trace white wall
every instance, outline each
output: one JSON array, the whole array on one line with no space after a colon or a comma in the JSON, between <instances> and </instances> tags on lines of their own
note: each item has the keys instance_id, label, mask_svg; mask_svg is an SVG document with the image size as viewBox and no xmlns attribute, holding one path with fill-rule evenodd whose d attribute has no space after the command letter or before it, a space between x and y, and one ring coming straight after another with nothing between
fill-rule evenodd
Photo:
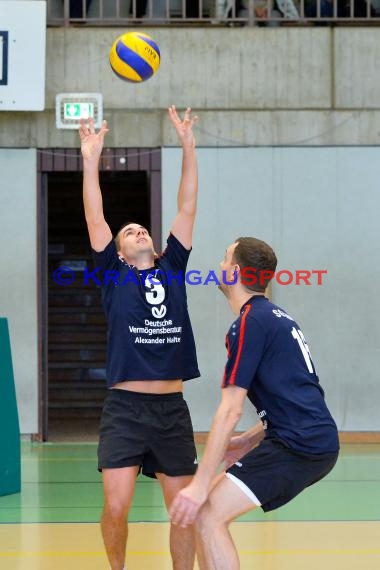
<instances>
[{"instance_id":1,"label":"white wall","mask_svg":"<svg viewBox=\"0 0 380 570\"><path fill-rule=\"evenodd\" d=\"M328 404L341 430L368 431L380 429L380 416L377 409L380 398L380 387L377 362L380 351L380 330L378 323L380 300L377 292L380 281L379 257L380 165L380 150L376 148L268 148L212 149L200 148L199 153L200 187L199 210L190 267L207 273L209 269L216 269L226 247L239 235L252 235L263 239L273 246L279 258L278 269L328 269L320 287L313 281L312 285L273 286L273 300L294 315L309 342ZM212 410L216 408L225 359L224 336L234 318L224 298L213 285L188 286L189 304L197 343L202 379L190 381L185 387L196 430L209 430ZM167 231L174 215L181 154L179 149L165 148L163 154L163 236ZM255 415L248 408L240 428L249 425Z\"/></svg>"},{"instance_id":2,"label":"white wall","mask_svg":"<svg viewBox=\"0 0 380 570\"><path fill-rule=\"evenodd\" d=\"M376 148L238 148L229 149L199 148L200 189L199 212L195 230L194 245L189 268L200 270L204 276L212 269L216 271L225 248L239 235L254 235L268 241L277 251L280 269L328 269L322 285L273 286L273 299L295 316L307 336L328 403L342 431L380 431L380 418L377 408L380 397L377 362L380 351L380 329L378 325L380 271L378 267L380 249L378 214L380 207L379 181L380 175L380 150ZM36 211L36 150L0 149L0 315L9 319L17 395L22 433L37 433L38 384L37 371ZM224 342L226 330L234 318L224 298L214 285L188 286L189 302L196 338L202 378L187 383L186 390L196 431L209 430L212 414L219 400L221 379L226 356ZM163 235L167 233L175 212L175 199L179 180L181 151L176 148L165 148L163 152ZM240 428L247 426L255 417L248 405Z\"/></svg>"},{"instance_id":3,"label":"white wall","mask_svg":"<svg viewBox=\"0 0 380 570\"><path fill-rule=\"evenodd\" d=\"M15 381L21 432L29 434L38 432L38 417L37 330L37 313L36 262L37 251L36 232L36 150L0 149L0 316L8 318Z\"/></svg>"}]
</instances>

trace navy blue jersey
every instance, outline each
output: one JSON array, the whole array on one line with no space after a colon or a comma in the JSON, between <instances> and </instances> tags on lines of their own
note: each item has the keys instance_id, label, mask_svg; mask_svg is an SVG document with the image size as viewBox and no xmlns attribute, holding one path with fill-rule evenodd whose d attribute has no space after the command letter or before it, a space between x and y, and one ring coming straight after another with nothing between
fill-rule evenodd
<instances>
[{"instance_id":1,"label":"navy blue jersey","mask_svg":"<svg viewBox=\"0 0 380 570\"><path fill-rule=\"evenodd\" d=\"M93 252L94 262L99 271L96 276L102 283L102 301L108 324L107 383L109 387L121 381L132 380L170 380L181 379L186 380L200 376L198 368L194 338L188 312L185 282L185 272L190 252L170 233L167 243L167 247L151 269L141 271L130 265L118 256L113 239L102 252Z\"/></svg>"},{"instance_id":2,"label":"navy blue jersey","mask_svg":"<svg viewBox=\"0 0 380 570\"><path fill-rule=\"evenodd\" d=\"M319 382L306 340L296 321L281 308L273 304L263 296L253 296L242 308L239 318L233 323L226 337L228 356L223 382L223 387L235 385L248 390L248 397L254 406L266 429L266 437L276 436L292 449L303 452L319 454L338 451L339 447L337 427L326 405L323 390Z\"/></svg>"}]
</instances>

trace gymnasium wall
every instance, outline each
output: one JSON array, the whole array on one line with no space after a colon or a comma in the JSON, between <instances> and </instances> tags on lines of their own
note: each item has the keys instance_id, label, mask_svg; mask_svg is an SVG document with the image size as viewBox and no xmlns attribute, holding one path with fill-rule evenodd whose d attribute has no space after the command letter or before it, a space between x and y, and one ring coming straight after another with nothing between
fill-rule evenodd
<instances>
[{"instance_id":1,"label":"gymnasium wall","mask_svg":"<svg viewBox=\"0 0 380 570\"><path fill-rule=\"evenodd\" d=\"M20 421L20 429L22 433L38 433L38 366L37 357L38 351L37 328L37 283L36 194L36 149L17 150L13 149L0 149L0 253L1 257L0 270L0 316L8 318L16 391Z\"/></svg>"},{"instance_id":2,"label":"gymnasium wall","mask_svg":"<svg viewBox=\"0 0 380 570\"><path fill-rule=\"evenodd\" d=\"M238 233L258 233L278 250L281 265L328 265L328 278L322 287L274 287L274 300L295 313L310 343L327 396L341 430L380 430L378 413L372 408L380 393L374 373L380 343L375 318L378 307L374 289L380 278L376 266L378 236L374 218L379 205L377 146L380 140L380 35L377 28L177 28L173 26L149 29L162 49L162 65L157 75L144 85L127 85L114 76L106 59L111 42L125 29L111 28L48 28L47 33L46 83L46 109L41 112L0 112L0 183L1 271L7 273L13 268L21 277L17 281L1 278L0 313L9 316L22 433L37 432L38 373L37 368L36 247L36 148L78 148L77 131L62 131L55 128L55 95L64 92L102 92L104 99L104 115L111 127L105 143L109 147L164 147L164 235L171 222L179 165L177 141L166 115L166 107L174 102L179 109L191 104L201 118L196 130L200 158L201 198L192 264L202 269L218 262L225 247ZM209 429L210 401L215 407L224 359L224 335L232 316L219 292L210 287L191 287L189 292L204 379L195 381L187 388L197 431ZM204 301L210 316L203 320L199 310ZM14 269L14 259L24 261Z\"/></svg>"},{"instance_id":3,"label":"gymnasium wall","mask_svg":"<svg viewBox=\"0 0 380 570\"><path fill-rule=\"evenodd\" d=\"M329 405L341 431L380 431L380 419L377 408L380 397L377 363L380 346L380 329L378 322L380 303L378 292L380 278L378 213L380 209L380 148L289 148L199 149L200 186L199 210L189 268L200 271L204 278L211 269L217 271L225 250L238 236L251 235L263 239L273 246L278 256L278 271L287 270L293 274L294 282L289 285L273 284L272 300L283 307L296 319L307 339ZM210 428L211 410L217 407L220 396L220 387L226 356L224 340L227 329L235 318L223 296L213 284L188 286L189 304L195 331L202 379L186 383L186 391L196 430L205 431ZM177 149L165 148L163 154L163 224L165 236L174 215L179 174L180 154ZM321 274L322 284L318 286L316 273L310 280L311 285L294 284L296 270L327 270L327 274ZM255 416L248 406L240 427L247 427ZM288 278L285 274L279 280L286 282Z\"/></svg>"},{"instance_id":4,"label":"gymnasium wall","mask_svg":"<svg viewBox=\"0 0 380 570\"><path fill-rule=\"evenodd\" d=\"M273 285L273 300L295 316L308 340L328 402L337 420L339 429L346 431L380 431L380 423L376 405L380 398L377 368L377 359L380 347L380 331L377 320L380 309L377 292L380 276L376 261L379 256L377 212L379 208L380 151L376 148L267 148L199 149L200 191L199 209L189 269L199 270L204 278L210 270L216 271L226 248L238 235L254 235L268 241L277 251L280 270L328 270L319 287L313 279L311 285ZM0 314L9 317L16 385L22 433L35 433L37 429L37 400L38 386L37 355L35 169L35 150L2 150L0 151L1 279ZM217 405L225 357L224 339L227 328L234 318L224 298L213 284L188 286L189 304L195 331L202 378L185 384L196 431L205 431L209 428L211 412ZM180 167L180 150L166 147L163 151L163 236L167 234L174 214ZM255 416L248 406L240 427L246 427Z\"/></svg>"},{"instance_id":5,"label":"gymnasium wall","mask_svg":"<svg viewBox=\"0 0 380 570\"><path fill-rule=\"evenodd\" d=\"M380 35L377 28L329 27L283 28L177 28L173 26L148 29L159 43L162 53L162 64L156 76L143 85L134 86L120 81L112 72L108 63L108 51L114 39L125 30L118 28L51 28L47 29L46 88L46 108L44 112L26 113L1 112L0 147L76 147L78 143L75 131L63 131L55 129L55 96L63 92L102 92L104 99L104 115L109 121L111 130L107 138L109 146L149 147L176 144L167 124L165 110L172 102L182 109L189 104L203 116L197 139L202 146L263 145L374 145L380 141Z\"/></svg>"}]
</instances>

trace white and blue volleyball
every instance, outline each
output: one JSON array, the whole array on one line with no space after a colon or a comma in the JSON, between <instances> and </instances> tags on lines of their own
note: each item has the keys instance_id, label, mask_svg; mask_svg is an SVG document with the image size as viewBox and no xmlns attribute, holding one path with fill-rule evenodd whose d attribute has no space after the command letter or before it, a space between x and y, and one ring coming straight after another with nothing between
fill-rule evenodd
<instances>
[{"instance_id":1,"label":"white and blue volleyball","mask_svg":"<svg viewBox=\"0 0 380 570\"><path fill-rule=\"evenodd\" d=\"M152 77L157 70L160 64L160 51L156 42L147 34L140 32L129 32L122 35L115 40L110 51L109 60L112 69L118 77L126 81L137 83L145 81Z\"/></svg>"}]
</instances>

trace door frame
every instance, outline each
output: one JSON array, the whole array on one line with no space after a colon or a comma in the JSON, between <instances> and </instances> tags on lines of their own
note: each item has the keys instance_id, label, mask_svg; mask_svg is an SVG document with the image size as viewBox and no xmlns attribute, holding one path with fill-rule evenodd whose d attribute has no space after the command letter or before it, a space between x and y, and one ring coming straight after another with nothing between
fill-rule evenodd
<instances>
[{"instance_id":1,"label":"door frame","mask_svg":"<svg viewBox=\"0 0 380 570\"><path fill-rule=\"evenodd\" d=\"M35 439L39 441L47 441L48 433L48 288L48 174L54 172L83 172L82 159L79 149L73 148L60 148L58 149L37 149L37 255L38 271L37 278L38 296L37 300L38 326L38 433ZM161 148L107 148L103 150L99 168L100 172L146 171L149 187L150 205L151 235L154 243L161 246L162 234L162 192L161 183L162 153Z\"/></svg>"}]
</instances>

